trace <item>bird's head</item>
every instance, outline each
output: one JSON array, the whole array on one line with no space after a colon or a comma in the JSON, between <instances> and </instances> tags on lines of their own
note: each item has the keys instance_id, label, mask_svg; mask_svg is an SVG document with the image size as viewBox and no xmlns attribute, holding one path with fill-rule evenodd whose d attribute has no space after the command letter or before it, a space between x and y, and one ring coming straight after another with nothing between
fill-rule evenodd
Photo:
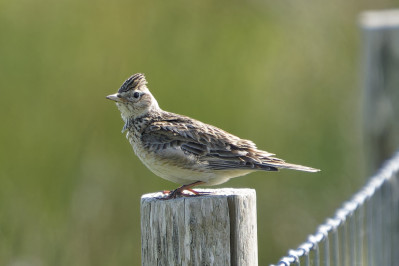
<instances>
[{"instance_id":1,"label":"bird's head","mask_svg":"<svg viewBox=\"0 0 399 266\"><path fill-rule=\"evenodd\" d=\"M110 100L115 101L118 108L124 121L130 118L134 118L142 116L152 110L158 110L159 108L158 104L156 100L150 92L146 85L147 83L144 75L140 73L137 73L128 78L121 86L117 93L105 97Z\"/></svg>"}]
</instances>

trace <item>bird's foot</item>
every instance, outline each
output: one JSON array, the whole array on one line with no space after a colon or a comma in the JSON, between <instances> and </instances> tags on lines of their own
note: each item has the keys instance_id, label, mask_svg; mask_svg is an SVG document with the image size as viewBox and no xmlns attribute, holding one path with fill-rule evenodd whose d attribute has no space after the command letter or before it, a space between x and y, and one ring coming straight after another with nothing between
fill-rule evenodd
<instances>
[{"instance_id":1,"label":"bird's foot","mask_svg":"<svg viewBox=\"0 0 399 266\"><path fill-rule=\"evenodd\" d=\"M179 198L177 197L192 197L199 196L208 195L211 193L209 192L202 192L191 189L192 186L203 184L203 182L202 181L198 181L188 185L184 185L172 191L166 190L165 189L162 193L168 196L160 198L164 200ZM184 192L187 191L191 193Z\"/></svg>"},{"instance_id":2,"label":"bird's foot","mask_svg":"<svg viewBox=\"0 0 399 266\"><path fill-rule=\"evenodd\" d=\"M163 200L173 199L181 197L192 197L204 195L202 192L198 192L191 189L181 190L177 189L172 191L166 190L163 191L163 194L166 195L166 196L159 198Z\"/></svg>"},{"instance_id":3,"label":"bird's foot","mask_svg":"<svg viewBox=\"0 0 399 266\"><path fill-rule=\"evenodd\" d=\"M194 196L198 196L209 195L211 194L211 192L203 191L196 191L192 189L185 189L187 190L194 194Z\"/></svg>"}]
</instances>

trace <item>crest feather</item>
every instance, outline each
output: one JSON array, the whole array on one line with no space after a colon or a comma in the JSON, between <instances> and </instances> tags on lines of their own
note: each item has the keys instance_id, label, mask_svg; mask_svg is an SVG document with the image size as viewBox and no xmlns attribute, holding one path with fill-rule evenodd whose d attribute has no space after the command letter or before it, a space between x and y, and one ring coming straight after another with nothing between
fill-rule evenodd
<instances>
[{"instance_id":1,"label":"crest feather","mask_svg":"<svg viewBox=\"0 0 399 266\"><path fill-rule=\"evenodd\" d=\"M119 93L121 92L125 92L131 89L134 89L144 85L147 84L144 74L140 73L136 73L127 79L122 85L118 91Z\"/></svg>"}]
</instances>

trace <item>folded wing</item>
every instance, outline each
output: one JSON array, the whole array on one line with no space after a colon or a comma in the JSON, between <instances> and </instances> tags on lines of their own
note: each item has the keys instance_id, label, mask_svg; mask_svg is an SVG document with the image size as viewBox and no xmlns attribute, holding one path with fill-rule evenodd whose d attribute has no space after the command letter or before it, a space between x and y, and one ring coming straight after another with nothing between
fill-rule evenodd
<instances>
[{"instance_id":1,"label":"folded wing","mask_svg":"<svg viewBox=\"0 0 399 266\"><path fill-rule=\"evenodd\" d=\"M181 156L183 162L190 158L203 167L210 170L232 170L236 169L249 170L256 170L277 171L279 167L284 167L285 163L283 160L273 157L274 154L263 151L257 150L256 145L251 141L242 139L218 128L187 117L176 116L160 121L156 121L147 127L142 136L142 140L146 147L152 151L156 151L164 156Z\"/></svg>"}]
</instances>

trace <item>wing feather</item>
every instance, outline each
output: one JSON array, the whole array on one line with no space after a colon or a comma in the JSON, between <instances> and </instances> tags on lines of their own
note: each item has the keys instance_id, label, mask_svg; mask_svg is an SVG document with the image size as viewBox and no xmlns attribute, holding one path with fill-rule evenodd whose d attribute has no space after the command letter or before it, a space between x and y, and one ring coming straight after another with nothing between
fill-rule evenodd
<instances>
[{"instance_id":1,"label":"wing feather","mask_svg":"<svg viewBox=\"0 0 399 266\"><path fill-rule=\"evenodd\" d=\"M146 147L167 157L169 153L176 157L176 152L167 152L169 149L180 150L184 152L180 156L188 155L192 156L202 165L208 169L213 170L232 170L237 169L277 171L278 169L272 163L283 163L285 161L271 157L275 154L257 150L256 145L251 141L240 138L218 128L187 117L179 116L174 116L158 121L153 121L144 131L141 138Z\"/></svg>"}]
</instances>

